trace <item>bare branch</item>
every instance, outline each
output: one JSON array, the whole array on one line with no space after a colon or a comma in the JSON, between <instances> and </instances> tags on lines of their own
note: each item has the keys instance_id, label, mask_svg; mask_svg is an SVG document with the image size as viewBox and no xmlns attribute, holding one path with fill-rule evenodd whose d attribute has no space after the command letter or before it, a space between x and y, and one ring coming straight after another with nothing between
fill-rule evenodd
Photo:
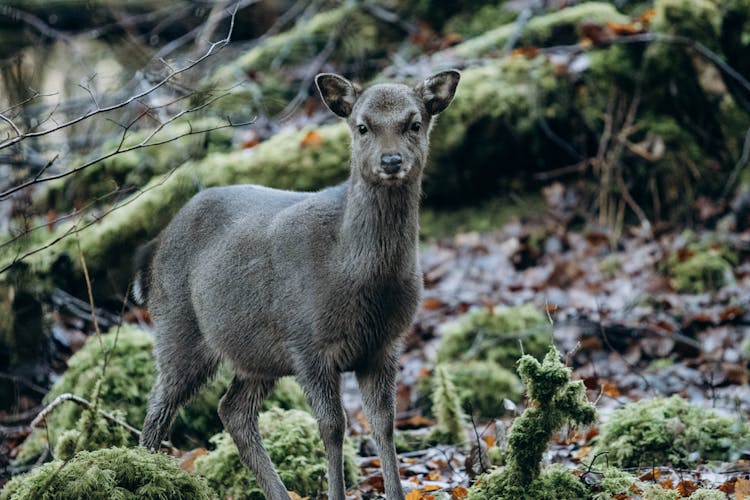
<instances>
[{"instance_id":1,"label":"bare branch","mask_svg":"<svg viewBox=\"0 0 750 500\"><path fill-rule=\"evenodd\" d=\"M219 52L223 48L230 42L234 27L236 14L239 3L231 10L230 25L226 37L216 42L211 43L203 54L195 60L191 60L184 66L178 69L171 71L157 83L138 93L124 100L112 105L103 107L98 106L94 109L72 119L48 129L35 132L27 132L10 139L0 142L0 150L16 144L25 139L44 136L79 123L88 119L93 116L123 108L140 99L151 94L172 80L177 76L193 68L205 60Z\"/></svg>"}]
</instances>

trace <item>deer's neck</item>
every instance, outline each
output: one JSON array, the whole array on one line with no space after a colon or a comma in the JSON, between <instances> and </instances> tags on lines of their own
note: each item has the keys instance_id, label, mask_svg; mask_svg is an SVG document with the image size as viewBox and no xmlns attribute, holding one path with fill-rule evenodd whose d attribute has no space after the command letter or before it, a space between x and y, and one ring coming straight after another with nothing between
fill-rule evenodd
<instances>
[{"instance_id":1,"label":"deer's neck","mask_svg":"<svg viewBox=\"0 0 750 500\"><path fill-rule=\"evenodd\" d=\"M418 220L421 191L420 182L412 182L397 186L375 186L353 175L349 183L340 233L339 246L339 255L350 276L392 276L411 271L416 267L416 254L419 225Z\"/></svg>"}]
</instances>

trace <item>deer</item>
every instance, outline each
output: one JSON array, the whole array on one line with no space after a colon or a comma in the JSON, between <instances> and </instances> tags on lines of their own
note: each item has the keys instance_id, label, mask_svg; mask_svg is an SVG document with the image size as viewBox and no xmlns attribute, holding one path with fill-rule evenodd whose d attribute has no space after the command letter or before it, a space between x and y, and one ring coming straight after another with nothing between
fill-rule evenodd
<instances>
[{"instance_id":1,"label":"deer","mask_svg":"<svg viewBox=\"0 0 750 500\"><path fill-rule=\"evenodd\" d=\"M159 236L136 251L135 302L147 306L153 321L157 378L150 395L140 445L155 452L169 431L176 412L226 362L235 374L218 407L219 419L236 444L243 463L250 469L267 498L274 500L291 498L266 452L256 424L262 403L280 377L292 375L300 383L313 410L326 451L329 500L345 500L343 443L347 428L341 392L341 373L354 371L362 397L362 406L380 456L386 496L390 499L404 499L394 441L395 397L402 337L408 331L419 308L422 282L418 251L421 183L429 149L429 136L435 116L447 108L453 99L460 77L458 70L435 73L414 87L399 83L379 83L363 90L339 74L321 73L314 80L326 107L349 125L351 139L348 181L316 192L295 192L253 185L237 185L204 189L183 206Z\"/></svg>"}]
</instances>

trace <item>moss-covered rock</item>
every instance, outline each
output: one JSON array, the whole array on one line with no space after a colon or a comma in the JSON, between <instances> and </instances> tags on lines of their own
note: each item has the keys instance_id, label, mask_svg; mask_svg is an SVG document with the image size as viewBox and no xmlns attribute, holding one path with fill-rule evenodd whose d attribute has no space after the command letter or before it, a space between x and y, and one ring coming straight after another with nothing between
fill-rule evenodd
<instances>
[{"instance_id":1,"label":"moss-covered rock","mask_svg":"<svg viewBox=\"0 0 750 500\"><path fill-rule=\"evenodd\" d=\"M498 306L491 309L485 308L473 310L443 327L441 347L438 352L438 361L453 361L486 360L492 361L502 366L512 366L524 352L536 357L543 357L551 341L551 326L547 318L542 315L532 303L521 306L513 307ZM523 353L519 344L519 339L523 344Z\"/></svg>"},{"instance_id":2,"label":"moss-covered rock","mask_svg":"<svg viewBox=\"0 0 750 500\"><path fill-rule=\"evenodd\" d=\"M29 473L13 478L0 493L1 500L45 500L90 499L163 499L206 500L215 498L203 479L182 470L176 460L163 454L151 453L142 448L109 448L91 452L80 452L67 462L59 460L43 465Z\"/></svg>"},{"instance_id":3,"label":"moss-covered rock","mask_svg":"<svg viewBox=\"0 0 750 500\"><path fill-rule=\"evenodd\" d=\"M467 414L488 419L496 418L505 414L506 410L503 400L508 399L515 402L519 400L522 392L522 384L516 375L492 361L471 361L469 362L444 362L437 366L443 368L455 387L463 409ZM417 385L418 394L416 403L428 414L432 414L432 405L429 396L435 388L435 381L433 377L425 377L420 379Z\"/></svg>"},{"instance_id":4,"label":"moss-covered rock","mask_svg":"<svg viewBox=\"0 0 750 500\"><path fill-rule=\"evenodd\" d=\"M327 491L326 481L327 463L325 448L318 432L317 422L309 413L298 410L285 410L276 409L261 413L259 419L259 429L264 441L264 445L286 488L303 496L317 496ZM252 473L242 464L236 447L230 436L226 432L213 436L212 441L216 448L195 461L195 471L206 478L210 487L222 498L232 498L236 500L262 500L264 496ZM358 473L353 446L346 440L344 449L345 477L348 484L353 484L356 480Z\"/></svg>"},{"instance_id":5,"label":"moss-covered rock","mask_svg":"<svg viewBox=\"0 0 750 500\"><path fill-rule=\"evenodd\" d=\"M570 382L570 369L564 366L560 360L558 351L552 347L541 363L530 355L524 355L518 362L518 372L526 387L531 404L522 415L514 420L509 433L505 467L479 478L470 491L469 498L477 499L494 498L585 498L586 489L580 481L565 470L551 469L540 476L542 456L554 433L570 421L585 425L593 423L597 410L586 400L584 384L580 381Z\"/></svg>"},{"instance_id":6,"label":"moss-covered rock","mask_svg":"<svg viewBox=\"0 0 750 500\"><path fill-rule=\"evenodd\" d=\"M124 421L137 428L141 427L146 412L148 396L157 376L152 352L153 342L150 333L133 326L124 325L117 335L110 333L102 336L104 352L111 352L104 377L102 377L103 352L96 337L90 338L84 346L69 359L67 371L53 386L44 401L49 402L60 394L71 393L91 400L96 388L100 384L98 403L101 410L121 412ZM209 437L220 431L222 427L217 411L219 400L225 392L231 379L231 372L223 367L216 379L199 392L191 402L179 411L172 428L172 438L175 445L193 447L207 444ZM47 419L47 431L35 430L21 449L42 450L48 432L52 450L66 431L81 429L79 420L84 413L81 407L71 402L67 402L57 408ZM308 408L303 391L292 379L284 378L264 402L264 408ZM100 439L88 440L89 445L98 448L122 444L120 436L113 436L114 441L107 441L105 431L101 428ZM34 457L24 451L21 456L27 461ZM129 436L128 444L136 444L135 439Z\"/></svg>"},{"instance_id":7,"label":"moss-covered rock","mask_svg":"<svg viewBox=\"0 0 750 500\"><path fill-rule=\"evenodd\" d=\"M623 467L648 467L670 463L692 465L713 460L731 461L750 437L750 431L746 423L692 405L678 396L659 398L627 404L614 412L602 426L596 447L597 452L607 451L609 463Z\"/></svg>"},{"instance_id":8,"label":"moss-covered rock","mask_svg":"<svg viewBox=\"0 0 750 500\"><path fill-rule=\"evenodd\" d=\"M620 23L628 23L628 17L619 12L612 4L604 2L585 2L561 10L533 17L524 26L520 34L518 45L533 45L540 46L576 43L582 37L578 27L582 22L601 23L611 22ZM473 58L495 51L502 50L509 39L516 33L518 26L513 21L470 39L446 51L447 54L453 52L464 58Z\"/></svg>"}]
</instances>

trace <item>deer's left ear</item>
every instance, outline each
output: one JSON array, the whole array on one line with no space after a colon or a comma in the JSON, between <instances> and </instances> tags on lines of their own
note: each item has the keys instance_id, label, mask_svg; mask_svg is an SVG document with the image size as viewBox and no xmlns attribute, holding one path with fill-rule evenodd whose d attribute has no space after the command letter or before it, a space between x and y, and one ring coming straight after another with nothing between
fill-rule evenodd
<instances>
[{"instance_id":1,"label":"deer's left ear","mask_svg":"<svg viewBox=\"0 0 750 500\"><path fill-rule=\"evenodd\" d=\"M431 115L435 115L446 109L453 99L458 84L460 79L460 73L456 70L448 70L436 74L429 77L417 86L415 90L422 98L427 110Z\"/></svg>"}]
</instances>

